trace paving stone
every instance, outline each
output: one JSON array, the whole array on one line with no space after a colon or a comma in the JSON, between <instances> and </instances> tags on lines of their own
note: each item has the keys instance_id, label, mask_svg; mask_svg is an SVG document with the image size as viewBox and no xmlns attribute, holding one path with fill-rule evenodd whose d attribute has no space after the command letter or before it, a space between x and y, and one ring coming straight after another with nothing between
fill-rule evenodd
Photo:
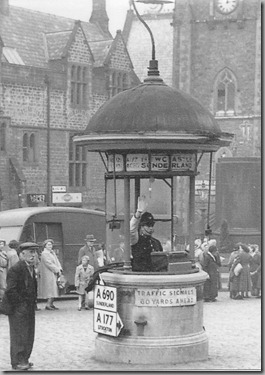
<instances>
[{"instance_id":1,"label":"paving stone","mask_svg":"<svg viewBox=\"0 0 265 375\"><path fill-rule=\"evenodd\" d=\"M93 331L93 310L77 311L77 300L62 300L55 302L60 310L52 311L44 310L45 302L39 302L40 311L36 312L36 331L33 352L30 360L34 363L34 370L39 371L142 371L173 371L186 370L190 371L217 370L221 371L236 370L261 370L261 300L254 297L242 300L233 300L229 298L228 292L219 292L217 303L204 303L204 324L209 340L209 355L208 360L171 365L148 365L112 364L100 362L95 359L95 341L96 335ZM0 315L0 325L1 329L0 342L1 353L0 360L0 371L10 370L9 341L9 328L7 316Z\"/></svg>"}]
</instances>

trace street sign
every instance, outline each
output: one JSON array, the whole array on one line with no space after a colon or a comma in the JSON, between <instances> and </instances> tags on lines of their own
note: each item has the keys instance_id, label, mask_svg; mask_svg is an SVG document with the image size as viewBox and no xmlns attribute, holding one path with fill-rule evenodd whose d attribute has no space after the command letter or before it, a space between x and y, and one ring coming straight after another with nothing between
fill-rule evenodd
<instances>
[{"instance_id":1,"label":"street sign","mask_svg":"<svg viewBox=\"0 0 265 375\"><path fill-rule=\"evenodd\" d=\"M123 324L118 313L97 309L94 308L94 330L95 332L115 337L117 337L123 327Z\"/></svg>"},{"instance_id":2,"label":"street sign","mask_svg":"<svg viewBox=\"0 0 265 375\"><path fill-rule=\"evenodd\" d=\"M117 288L111 287L104 285L96 285L94 291L94 331L99 333L112 336L117 337L123 327L123 324L117 311Z\"/></svg>"},{"instance_id":3,"label":"street sign","mask_svg":"<svg viewBox=\"0 0 265 375\"><path fill-rule=\"evenodd\" d=\"M164 288L158 289L137 289L135 292L135 305L145 307L145 306L152 307L165 307L180 306L195 305L197 300L196 293L196 288L194 287L185 288L180 287L178 288L172 288L168 289Z\"/></svg>"},{"instance_id":4,"label":"street sign","mask_svg":"<svg viewBox=\"0 0 265 375\"><path fill-rule=\"evenodd\" d=\"M52 193L52 202L53 204L64 203L82 203L82 193Z\"/></svg>"},{"instance_id":5,"label":"street sign","mask_svg":"<svg viewBox=\"0 0 265 375\"><path fill-rule=\"evenodd\" d=\"M52 192L54 193L58 193L62 192L60 193L66 192L66 185L58 186L54 186L53 184L52 188Z\"/></svg>"},{"instance_id":6,"label":"street sign","mask_svg":"<svg viewBox=\"0 0 265 375\"><path fill-rule=\"evenodd\" d=\"M47 202L47 198L46 194L32 193L34 194L27 194L27 202L28 206L36 206L41 203L42 204L43 202L43 204Z\"/></svg>"},{"instance_id":7,"label":"street sign","mask_svg":"<svg viewBox=\"0 0 265 375\"><path fill-rule=\"evenodd\" d=\"M117 290L116 288L103 285L96 285L94 291L94 297L95 301L94 302L94 308L98 308L98 309L110 311L115 312L117 312Z\"/></svg>"}]
</instances>

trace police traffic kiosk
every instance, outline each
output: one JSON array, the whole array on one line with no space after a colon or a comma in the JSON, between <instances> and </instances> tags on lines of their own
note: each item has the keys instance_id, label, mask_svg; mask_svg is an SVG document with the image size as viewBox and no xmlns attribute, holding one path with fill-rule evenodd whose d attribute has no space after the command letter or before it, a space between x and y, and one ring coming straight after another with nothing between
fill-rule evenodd
<instances>
[{"instance_id":1,"label":"police traffic kiosk","mask_svg":"<svg viewBox=\"0 0 265 375\"><path fill-rule=\"evenodd\" d=\"M148 71L148 77L138 86L118 94L105 103L92 118L83 134L74 138L77 145L86 145L89 151L99 153L106 168L105 180L106 190L106 248L110 253L123 235L125 244L125 262L123 267L100 274L106 286L97 285L94 291L94 329L97 333L95 357L101 361L140 364L167 364L208 359L208 339L203 322L203 287L207 274L194 266L195 194L195 177L202 154L216 152L220 147L228 145L232 139L232 134L223 133L212 115L196 100L189 95L166 85L159 75L157 60L151 59ZM156 239L165 234L171 244L171 252L157 253L153 261L157 264L166 262L166 268L156 272L133 272L131 268L130 227L130 219L137 207L137 198L142 194L147 194L150 204L148 208L157 221L155 228ZM190 259L186 258L183 251L177 251L173 245L174 209L175 196L174 181L175 176L183 176L188 179L188 200L187 215L188 241L190 248Z\"/></svg>"}]
</instances>

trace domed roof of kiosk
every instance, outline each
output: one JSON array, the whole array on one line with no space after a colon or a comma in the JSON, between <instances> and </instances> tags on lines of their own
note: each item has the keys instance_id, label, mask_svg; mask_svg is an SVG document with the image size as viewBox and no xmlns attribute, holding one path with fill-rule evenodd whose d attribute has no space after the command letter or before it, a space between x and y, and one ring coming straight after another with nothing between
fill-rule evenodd
<instances>
[{"instance_id":1,"label":"domed roof of kiosk","mask_svg":"<svg viewBox=\"0 0 265 375\"><path fill-rule=\"evenodd\" d=\"M88 145L90 150L99 150L129 148L159 148L163 149L163 143L167 142L167 148L173 143L182 143L181 149L186 148L185 144L190 144L189 148L205 149L210 151L212 147L217 150L220 146L227 145L231 142L231 134L223 133L213 115L206 109L195 99L189 95L181 91L168 86L163 81L159 76L150 76L144 80L144 82L136 87L129 89L118 94L113 97L104 104L100 108L91 119L83 135L75 137L77 142ZM195 147L190 146L194 143Z\"/></svg>"}]
</instances>

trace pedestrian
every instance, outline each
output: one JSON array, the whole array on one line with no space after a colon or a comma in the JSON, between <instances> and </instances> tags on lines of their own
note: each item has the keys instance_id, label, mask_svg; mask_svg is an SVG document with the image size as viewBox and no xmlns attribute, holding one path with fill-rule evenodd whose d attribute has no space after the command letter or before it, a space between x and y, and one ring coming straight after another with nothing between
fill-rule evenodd
<instances>
[{"instance_id":1,"label":"pedestrian","mask_svg":"<svg viewBox=\"0 0 265 375\"><path fill-rule=\"evenodd\" d=\"M76 291L79 295L78 302L78 311L81 311L83 304L85 308L85 309L89 311L89 305L88 294L85 290L85 289L88 285L88 283L92 277L94 272L94 268L89 264L89 256L85 255L86 256L83 256L81 260L81 264L76 267L75 277L75 281Z\"/></svg>"},{"instance_id":2,"label":"pedestrian","mask_svg":"<svg viewBox=\"0 0 265 375\"><path fill-rule=\"evenodd\" d=\"M29 359L33 348L35 329L35 308L37 296L37 286L34 268L34 256L38 246L37 243L27 242L20 245L18 251L20 255L20 260L8 270L7 277L7 284L6 295L13 308L13 312L10 316L8 314L10 330L10 352L12 368L16 370L27 370L33 366L33 363L29 362Z\"/></svg>"},{"instance_id":3,"label":"pedestrian","mask_svg":"<svg viewBox=\"0 0 265 375\"><path fill-rule=\"evenodd\" d=\"M212 239L208 241L209 247L211 246L215 246L217 250L216 250L215 254L216 262L218 266L217 270L218 274L218 290L220 290L222 289L221 278L221 273L220 268L222 261L224 258L220 256L220 255L219 251L217 247L217 243L216 239Z\"/></svg>"},{"instance_id":4,"label":"pedestrian","mask_svg":"<svg viewBox=\"0 0 265 375\"><path fill-rule=\"evenodd\" d=\"M252 284L252 288L251 295L254 296L258 297L260 295L261 279L260 281L261 275L260 271L261 267L261 254L259 250L259 246L255 244L254 245L250 245L250 253L252 257L252 261L250 265L250 272Z\"/></svg>"},{"instance_id":5,"label":"pedestrian","mask_svg":"<svg viewBox=\"0 0 265 375\"><path fill-rule=\"evenodd\" d=\"M203 270L208 273L209 277L205 282L204 285L204 292L203 290L204 297L204 301L207 302L215 302L218 295L218 267L222 265L221 264L218 255L218 251L216 247L217 246L211 245L208 249L207 253L205 254L204 255L204 259Z\"/></svg>"},{"instance_id":6,"label":"pedestrian","mask_svg":"<svg viewBox=\"0 0 265 375\"><path fill-rule=\"evenodd\" d=\"M194 251L195 265L201 270L202 270L203 260L203 251L201 247L202 242L201 239L196 239L194 243Z\"/></svg>"},{"instance_id":7,"label":"pedestrian","mask_svg":"<svg viewBox=\"0 0 265 375\"><path fill-rule=\"evenodd\" d=\"M202 267L203 265L205 256L207 253L209 248L208 239L209 238L205 237L202 242L201 246L200 246L203 252L203 256L201 257Z\"/></svg>"},{"instance_id":8,"label":"pedestrian","mask_svg":"<svg viewBox=\"0 0 265 375\"><path fill-rule=\"evenodd\" d=\"M15 240L11 240L8 245L7 250L6 248L6 252L8 259L8 269L9 269L15 264L19 261L19 257L17 252L19 247L19 242Z\"/></svg>"},{"instance_id":9,"label":"pedestrian","mask_svg":"<svg viewBox=\"0 0 265 375\"><path fill-rule=\"evenodd\" d=\"M239 263L242 265L242 269L239 275L239 293L242 298L249 298L249 292L251 292L252 286L252 284L250 272L250 265L253 261L253 259L250 254L248 246L245 244L241 244L241 249L243 250L239 252L238 259Z\"/></svg>"},{"instance_id":10,"label":"pedestrian","mask_svg":"<svg viewBox=\"0 0 265 375\"><path fill-rule=\"evenodd\" d=\"M98 246L97 254L102 251L103 255L103 266L105 266L111 263L111 259L106 248L104 243L99 243ZM101 263L102 265L102 262Z\"/></svg>"},{"instance_id":11,"label":"pedestrian","mask_svg":"<svg viewBox=\"0 0 265 375\"><path fill-rule=\"evenodd\" d=\"M63 270L61 265L57 257L53 248L54 241L52 239L48 239L43 242L43 250L41 254L40 267L39 265L40 274L39 297L41 298L48 299L45 308L47 310L56 310L59 308L54 305L54 299L59 296L59 292L57 283L58 277L62 274Z\"/></svg>"},{"instance_id":12,"label":"pedestrian","mask_svg":"<svg viewBox=\"0 0 265 375\"><path fill-rule=\"evenodd\" d=\"M121 238L119 243L119 247L115 248L112 255L111 260L113 262L124 262L125 248L125 243L124 238Z\"/></svg>"},{"instance_id":13,"label":"pedestrian","mask_svg":"<svg viewBox=\"0 0 265 375\"><path fill-rule=\"evenodd\" d=\"M145 272L150 272L155 270L152 264L151 253L154 252L163 252L163 248L159 240L153 238L154 227L155 221L152 213L146 212L147 204L145 197L146 196L138 197L138 204L136 212L131 219L130 224L131 245L132 253L132 271Z\"/></svg>"},{"instance_id":14,"label":"pedestrian","mask_svg":"<svg viewBox=\"0 0 265 375\"><path fill-rule=\"evenodd\" d=\"M90 260L90 264L94 269L94 271L98 270L100 266L103 266L104 262L102 265L103 259L103 255L101 258L101 254L102 253L98 254L94 245L96 241L93 234L88 234L84 240L85 241L85 245L84 246L80 248L78 255L78 265L82 264L81 263L81 260L84 255L88 256Z\"/></svg>"},{"instance_id":15,"label":"pedestrian","mask_svg":"<svg viewBox=\"0 0 265 375\"><path fill-rule=\"evenodd\" d=\"M5 246L6 242L5 240L0 239L0 300L2 300L6 287L6 282L8 263L8 259L7 254L5 250Z\"/></svg>"},{"instance_id":16,"label":"pedestrian","mask_svg":"<svg viewBox=\"0 0 265 375\"><path fill-rule=\"evenodd\" d=\"M230 255L228 262L229 273L228 286L230 297L232 299L238 298L239 288L239 278L236 274L235 276L234 270L236 266L239 262L238 257L240 251L240 247L241 243L237 243L234 247L233 251Z\"/></svg>"}]
</instances>

